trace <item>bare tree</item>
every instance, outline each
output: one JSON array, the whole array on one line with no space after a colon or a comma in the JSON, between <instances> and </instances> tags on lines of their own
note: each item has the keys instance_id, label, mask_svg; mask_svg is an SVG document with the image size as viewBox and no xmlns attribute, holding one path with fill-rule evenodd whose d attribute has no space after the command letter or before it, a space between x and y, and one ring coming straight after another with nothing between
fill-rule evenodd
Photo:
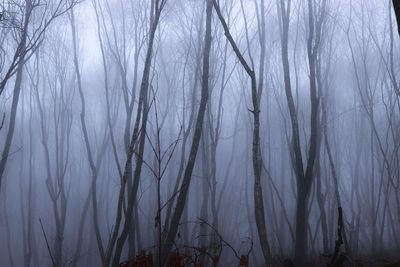
<instances>
[{"instance_id":1,"label":"bare tree","mask_svg":"<svg viewBox=\"0 0 400 267\"><path fill-rule=\"evenodd\" d=\"M166 262L168 256L171 250L177 233L178 227L186 202L193 170L195 163L198 149L203 128L203 124L209 92L209 75L210 61L211 39L212 4L211 0L208 0L206 10L206 26L204 44L203 65L201 99L196 121L194 134L191 147L188 161L185 170L174 212L173 213L167 234L162 254L162 265Z\"/></svg>"},{"instance_id":2,"label":"bare tree","mask_svg":"<svg viewBox=\"0 0 400 267\"><path fill-rule=\"evenodd\" d=\"M253 115L253 142L252 147L253 163L254 179L255 177L254 188L254 210L259 237L266 264L272 264L272 258L268 241L265 221L263 197L261 183L261 179L262 163L260 147L260 119L259 98L261 94L261 88L257 88L257 82L255 72L244 58L232 36L222 14L219 6L215 0L213 0L213 4L219 19L224 29L225 35L230 43L237 57L251 80L251 90L253 110L249 110ZM265 34L265 28L264 30L262 34ZM262 87L262 82L260 84Z\"/></svg>"},{"instance_id":3,"label":"bare tree","mask_svg":"<svg viewBox=\"0 0 400 267\"><path fill-rule=\"evenodd\" d=\"M56 70L54 74L45 69L45 76L48 81L59 81L59 84L51 82L48 83L48 88L51 94L51 98L44 92L39 92L38 87L35 93L37 105L39 110L43 150L44 154L46 170L46 184L48 193L52 203L53 213L56 229L53 249L55 265L59 266L63 264L63 248L67 211L68 195L67 180L70 161L70 146L72 122L72 115L71 104L74 94L74 90L64 91L68 86L68 71L66 62L68 62L66 55L65 49L60 49L59 43L55 42L52 48L54 54L53 58L55 62L49 62L49 64L54 64ZM50 140L54 140L54 151L49 144ZM47 111L52 109L53 113L50 118L45 115L50 113ZM48 107L44 102L49 103Z\"/></svg>"},{"instance_id":4,"label":"bare tree","mask_svg":"<svg viewBox=\"0 0 400 267\"><path fill-rule=\"evenodd\" d=\"M88 192L88 196L84 206L83 212L86 212L88 205L88 200L90 196L92 201L93 216L94 230L100 256L104 266L108 266L107 261L100 230L98 214L97 185L99 174L99 170L103 160L108 142L108 132L105 128L102 141L96 155L92 146L88 132L85 118L86 114L86 103L83 89L81 72L78 59L78 43L73 9L70 14L70 20L72 32L73 50L74 55L73 57L75 76L76 74L76 81L81 103L80 122L82 131L90 169L92 177L91 186ZM83 220L80 225L83 226ZM84 214L82 217L84 221Z\"/></svg>"},{"instance_id":5,"label":"bare tree","mask_svg":"<svg viewBox=\"0 0 400 267\"><path fill-rule=\"evenodd\" d=\"M310 118L310 127L309 146L306 161L303 160L302 149L300 139L300 133L298 116L292 92L290 77L290 68L288 52L290 15L291 9L291 0L282 0L278 2L278 12L280 20L281 41L282 61L284 72L285 91L290 114L292 130L292 142L293 156L294 171L296 175L297 189L296 228L296 237L295 252L296 264L300 265L304 264L307 257L307 249L308 245L307 238L308 214L307 206L311 187L314 177L314 164L317 158L319 113L319 100L316 75L317 57L320 47L322 28L326 14L325 16L326 1L324 0L318 2L308 1L307 4L308 24L307 31L307 51L309 70L309 82L311 107Z\"/></svg>"},{"instance_id":6,"label":"bare tree","mask_svg":"<svg viewBox=\"0 0 400 267\"><path fill-rule=\"evenodd\" d=\"M77 1L72 1L60 0L55 3L43 3L39 0L21 0L19 1L11 1L7 7L3 7L2 18L0 21L0 27L11 27L16 41L16 48L7 70L4 75L0 79L0 96L5 88L7 83L14 74L16 75L9 121L9 125L0 163L0 190L3 176L10 150L14 133L15 125L15 121L21 87L24 65L26 61L30 58L40 44L43 42L46 30L49 28L53 20L65 13L75 5ZM3 58L0 62L0 70L2 70L6 60ZM34 19L38 19L39 23L33 23ZM40 14L36 14L35 10L39 10ZM41 9L44 4L45 9ZM4 57L5 53L0 56Z\"/></svg>"},{"instance_id":7,"label":"bare tree","mask_svg":"<svg viewBox=\"0 0 400 267\"><path fill-rule=\"evenodd\" d=\"M115 227L111 236L108 248L108 253L110 256L116 246L112 264L114 266L118 266L124 244L128 235L132 219L133 208L136 204L136 196L139 184L143 160L143 155L146 137L146 130L148 115L148 92L150 81L150 70L153 53L153 48L156 31L159 24L162 12L168 0L152 0L151 9L149 37L148 44L140 90L135 123L128 151L121 183L121 188L119 193L117 213L115 221ZM122 206L124 199L126 183L130 175L130 168L133 155L137 146L138 146L136 165L133 177L133 185L128 199L127 210L121 234L118 237L122 216Z\"/></svg>"},{"instance_id":8,"label":"bare tree","mask_svg":"<svg viewBox=\"0 0 400 267\"><path fill-rule=\"evenodd\" d=\"M108 1L103 7L100 2L96 2L95 9L96 17L98 28L97 32L100 44L104 73L104 84L106 96L107 108L107 118L113 152L116 165L120 176L122 177L122 171L117 149L117 144L113 128L116 121L111 118L111 104L110 91L112 85L110 81L110 74L112 65L115 64L120 78L120 84L126 116L124 124L123 143L125 147L125 153L128 158L129 152L129 139L134 106L135 105L138 83L138 73L141 53L145 44L145 40L147 29L146 24L148 3L144 2L138 3L132 0L128 3L122 2L119 10L121 18L117 17L114 11L110 7ZM128 236L129 251L128 255L130 259L135 256L135 229L139 230L139 224L132 224ZM132 164L131 164L127 181L127 187L128 199L132 190ZM133 70L132 85L130 88L128 75ZM128 26L130 22L134 22L134 29L133 33L129 30ZM126 15L127 9L133 13L133 21ZM129 57L133 51L133 67L129 63ZM137 212L137 205L134 205L135 215ZM122 32L119 30L122 24Z\"/></svg>"}]
</instances>

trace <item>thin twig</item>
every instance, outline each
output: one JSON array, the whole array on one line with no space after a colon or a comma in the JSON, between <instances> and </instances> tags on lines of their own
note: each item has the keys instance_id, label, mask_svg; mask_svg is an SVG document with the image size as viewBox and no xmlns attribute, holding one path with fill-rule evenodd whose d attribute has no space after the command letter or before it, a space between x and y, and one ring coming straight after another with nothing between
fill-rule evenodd
<instances>
[{"instance_id":1,"label":"thin twig","mask_svg":"<svg viewBox=\"0 0 400 267\"><path fill-rule=\"evenodd\" d=\"M51 260L54 267L56 267L56 265L53 257L51 251L48 241L43 225L41 220L39 217L39 220L41 227L45 240L46 244Z\"/></svg>"}]
</instances>

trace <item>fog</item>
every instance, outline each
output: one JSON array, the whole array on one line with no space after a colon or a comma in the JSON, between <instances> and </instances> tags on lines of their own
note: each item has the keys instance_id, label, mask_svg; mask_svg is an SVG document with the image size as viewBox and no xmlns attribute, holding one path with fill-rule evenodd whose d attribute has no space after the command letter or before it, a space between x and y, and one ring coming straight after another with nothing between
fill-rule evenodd
<instances>
[{"instance_id":1,"label":"fog","mask_svg":"<svg viewBox=\"0 0 400 267\"><path fill-rule=\"evenodd\" d=\"M400 42L395 10L400 18L400 1L299 0L2 0L0 4L0 236L0 266L339 266L379 266L389 263L399 264L400 234Z\"/></svg>"}]
</instances>

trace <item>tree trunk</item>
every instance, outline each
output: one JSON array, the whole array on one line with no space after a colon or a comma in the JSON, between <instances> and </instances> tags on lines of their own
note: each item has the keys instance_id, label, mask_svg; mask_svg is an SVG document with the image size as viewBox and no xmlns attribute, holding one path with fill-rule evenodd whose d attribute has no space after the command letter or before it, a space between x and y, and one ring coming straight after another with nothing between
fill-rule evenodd
<instances>
[{"instance_id":1,"label":"tree trunk","mask_svg":"<svg viewBox=\"0 0 400 267\"><path fill-rule=\"evenodd\" d=\"M149 40L141 84L137 116L126 161L124 174L122 178L122 183L119 196L116 222L116 226L111 237L110 245L108 249L108 254L113 252L114 245L116 246L112 264L112 266L119 266L119 263L123 247L129 233L134 207L136 204L136 199L143 161L143 157L146 133L146 129L148 114L148 106L147 99L151 64L153 52L153 45L157 28L160 18L162 9L165 4L165 0L160 2L156 1L157 5L152 2L152 6L154 6L154 16L152 15L150 19L150 27ZM139 134L140 130L139 145L139 150L137 154L136 167L133 176L133 183L132 188L128 194L127 212L125 214L125 219L122 231L117 241L116 240L119 230L121 219L122 201L124 200L125 186L126 182L130 175L130 168L135 145ZM140 117L142 117L142 123L140 129L139 128Z\"/></svg>"},{"instance_id":2,"label":"tree trunk","mask_svg":"<svg viewBox=\"0 0 400 267\"><path fill-rule=\"evenodd\" d=\"M26 6L24 26L21 39L21 42L18 48L22 51L21 53L21 57L18 63L16 77L13 94L11 110L9 122L9 126L4 146L0 162L0 193L1 191L2 180L6 166L6 164L8 159L14 133L16 116L18 104L22 81L24 64L24 57L26 46L28 26L31 12L31 6L28 2Z\"/></svg>"},{"instance_id":3,"label":"tree trunk","mask_svg":"<svg viewBox=\"0 0 400 267\"><path fill-rule=\"evenodd\" d=\"M206 23L205 42L203 60L202 88L201 93L201 97L199 109L197 116L195 129L188 162L186 166L182 182L175 209L173 213L169 230L167 234L166 241L162 254L162 264L166 264L165 263L171 250L177 233L178 227L186 202L193 171L202 132L204 118L206 107L208 101L209 85L209 73L211 42L212 3L211 0L207 0L206 17Z\"/></svg>"},{"instance_id":4,"label":"tree trunk","mask_svg":"<svg viewBox=\"0 0 400 267\"><path fill-rule=\"evenodd\" d=\"M261 171L262 163L260 147L260 138L259 134L260 128L260 114L259 103L256 78L254 70L249 66L236 44L223 17L218 4L217 4L216 0L213 0L213 4L219 19L224 29L225 35L232 47L237 57L250 78L251 80L251 90L253 109L254 110L250 111L253 115L253 138L252 149L254 180L254 210L256 223L260 242L265 261L267 264L271 264L272 260L267 236L265 220L265 216L261 183Z\"/></svg>"},{"instance_id":5,"label":"tree trunk","mask_svg":"<svg viewBox=\"0 0 400 267\"><path fill-rule=\"evenodd\" d=\"M396 15L398 27L399 36L400 34L400 1L398 0L392 0L393 2L394 10Z\"/></svg>"}]
</instances>

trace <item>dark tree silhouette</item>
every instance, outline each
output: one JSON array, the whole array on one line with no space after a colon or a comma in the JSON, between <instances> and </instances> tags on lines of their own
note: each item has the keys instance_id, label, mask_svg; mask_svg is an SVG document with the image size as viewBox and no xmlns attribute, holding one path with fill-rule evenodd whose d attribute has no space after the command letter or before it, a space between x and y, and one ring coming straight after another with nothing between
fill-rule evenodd
<instances>
[{"instance_id":1,"label":"dark tree silhouette","mask_svg":"<svg viewBox=\"0 0 400 267\"><path fill-rule=\"evenodd\" d=\"M399 36L400 34L400 0L392 0L393 2L394 10L396 15L398 27Z\"/></svg>"}]
</instances>

